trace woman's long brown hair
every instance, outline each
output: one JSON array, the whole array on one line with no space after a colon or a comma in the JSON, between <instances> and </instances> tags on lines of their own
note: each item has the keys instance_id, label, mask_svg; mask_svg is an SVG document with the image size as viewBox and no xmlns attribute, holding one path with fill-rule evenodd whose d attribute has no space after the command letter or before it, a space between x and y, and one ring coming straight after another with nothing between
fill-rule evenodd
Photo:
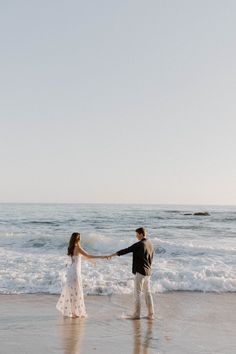
<instances>
[{"instance_id":1,"label":"woman's long brown hair","mask_svg":"<svg viewBox=\"0 0 236 354\"><path fill-rule=\"evenodd\" d=\"M80 240L80 233L76 232L74 233L72 233L71 237L69 242L67 255L72 257L74 253L74 250L76 241Z\"/></svg>"}]
</instances>

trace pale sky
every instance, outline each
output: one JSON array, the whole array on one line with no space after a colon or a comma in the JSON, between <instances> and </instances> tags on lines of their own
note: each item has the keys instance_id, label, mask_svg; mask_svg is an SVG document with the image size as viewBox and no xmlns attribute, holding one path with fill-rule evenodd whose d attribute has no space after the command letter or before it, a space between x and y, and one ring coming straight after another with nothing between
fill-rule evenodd
<instances>
[{"instance_id":1,"label":"pale sky","mask_svg":"<svg viewBox=\"0 0 236 354\"><path fill-rule=\"evenodd\" d=\"M0 1L0 119L1 123L0 136L0 202L71 202L205 204L236 204L236 0L126 0L62 1L58 0L24 1Z\"/></svg>"}]
</instances>

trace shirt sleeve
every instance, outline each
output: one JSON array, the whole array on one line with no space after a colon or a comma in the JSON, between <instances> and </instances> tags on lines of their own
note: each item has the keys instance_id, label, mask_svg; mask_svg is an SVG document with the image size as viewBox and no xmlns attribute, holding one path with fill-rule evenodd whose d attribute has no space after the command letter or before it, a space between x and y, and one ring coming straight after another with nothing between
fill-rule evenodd
<instances>
[{"instance_id":1,"label":"shirt sleeve","mask_svg":"<svg viewBox=\"0 0 236 354\"><path fill-rule=\"evenodd\" d=\"M117 252L117 254L118 256L125 255L125 254L133 252L136 248L138 244L139 243L136 243L127 248L121 250Z\"/></svg>"}]
</instances>

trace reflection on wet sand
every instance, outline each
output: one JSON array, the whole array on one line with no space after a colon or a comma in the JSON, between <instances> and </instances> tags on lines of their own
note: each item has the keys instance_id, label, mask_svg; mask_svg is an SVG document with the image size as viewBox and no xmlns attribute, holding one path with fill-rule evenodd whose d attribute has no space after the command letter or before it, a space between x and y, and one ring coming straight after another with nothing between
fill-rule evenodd
<instances>
[{"instance_id":1,"label":"reflection on wet sand","mask_svg":"<svg viewBox=\"0 0 236 354\"><path fill-rule=\"evenodd\" d=\"M85 321L85 319L77 319L65 318L60 321L58 328L59 328L59 335L61 339L63 346L64 350L64 354L80 354L80 348L83 335L84 331Z\"/></svg>"},{"instance_id":2,"label":"reflection on wet sand","mask_svg":"<svg viewBox=\"0 0 236 354\"><path fill-rule=\"evenodd\" d=\"M134 339L134 347L133 354L142 354L140 353L148 354L149 352L149 348L151 343L152 335L153 321L142 322L144 323L142 325L146 327L146 329L144 333L142 333L141 321L139 320L135 320L133 321ZM143 339L142 341L142 337L143 335Z\"/></svg>"}]
</instances>

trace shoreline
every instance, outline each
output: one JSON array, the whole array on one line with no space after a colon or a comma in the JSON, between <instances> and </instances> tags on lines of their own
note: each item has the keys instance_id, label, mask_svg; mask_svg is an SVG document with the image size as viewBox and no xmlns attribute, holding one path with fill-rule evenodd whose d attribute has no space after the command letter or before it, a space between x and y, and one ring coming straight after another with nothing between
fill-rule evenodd
<instances>
[{"instance_id":1,"label":"shoreline","mask_svg":"<svg viewBox=\"0 0 236 354\"><path fill-rule=\"evenodd\" d=\"M4 354L17 353L24 354L29 353L42 354L46 351L51 354L89 354L94 352L98 354L111 352L115 354L126 353L140 354L144 352L148 354L174 354L192 353L205 354L209 353L220 354L234 354L236 345L235 333L236 323L236 297L234 293L173 292L169 293L154 294L154 302L156 313L156 318L153 322L143 317L139 320L132 321L124 319L125 314L132 313L133 299L131 295L85 296L85 303L88 315L87 319L77 319L63 318L55 307L59 295L33 294L13 295L0 295L0 332L1 348ZM145 310L145 306L142 302L142 309Z\"/></svg>"}]
</instances>

